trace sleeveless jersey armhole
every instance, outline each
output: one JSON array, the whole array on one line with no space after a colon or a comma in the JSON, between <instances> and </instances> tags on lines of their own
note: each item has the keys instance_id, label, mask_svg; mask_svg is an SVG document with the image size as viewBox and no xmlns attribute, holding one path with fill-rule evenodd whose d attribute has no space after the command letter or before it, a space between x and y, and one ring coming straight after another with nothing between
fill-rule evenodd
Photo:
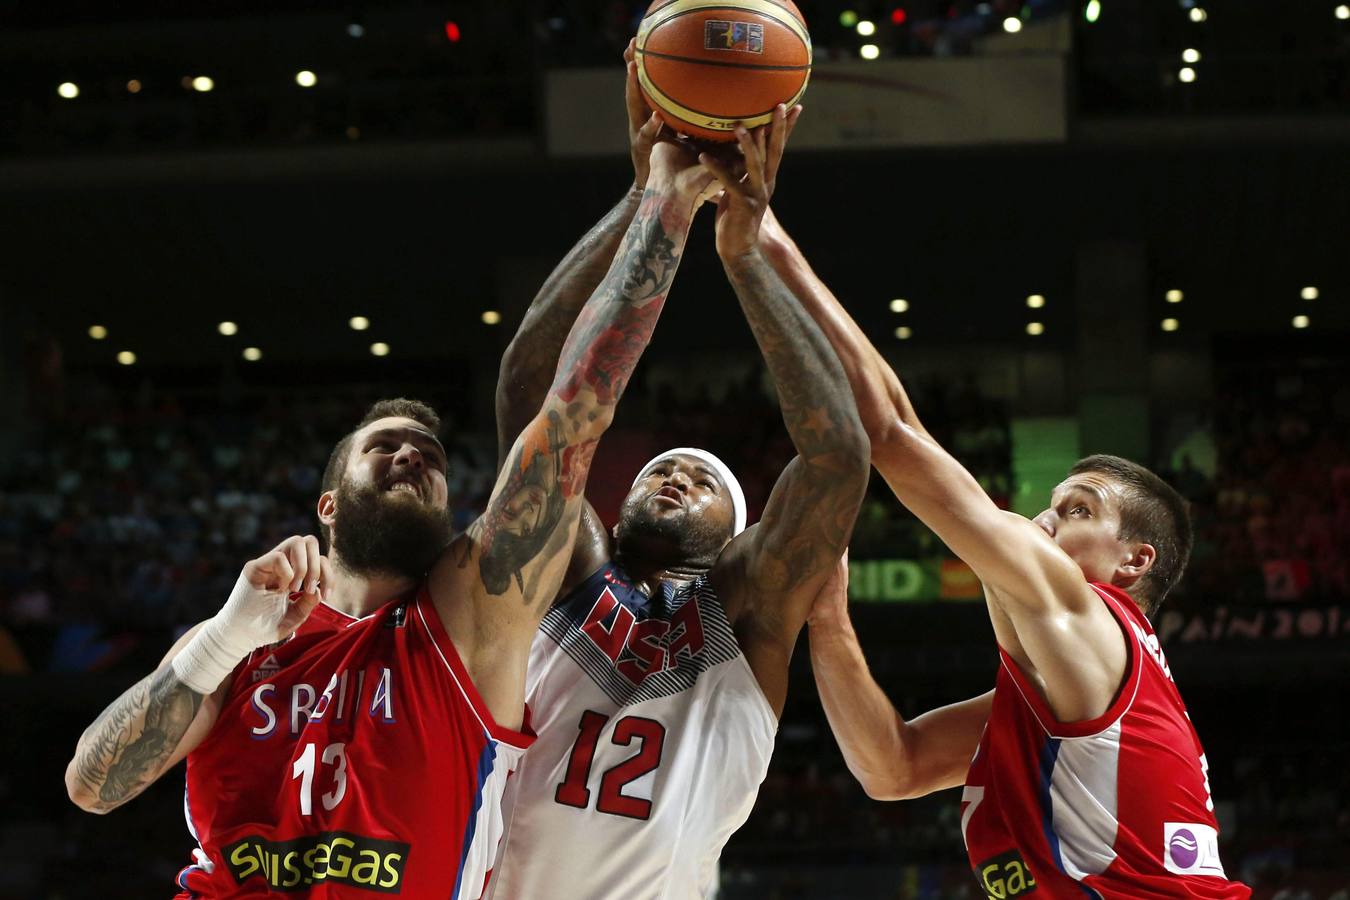
<instances>
[{"instance_id":1,"label":"sleeveless jersey armhole","mask_svg":"<svg viewBox=\"0 0 1350 900\"><path fill-rule=\"evenodd\" d=\"M494 740L522 750L526 749L537 739L530 725L530 712L527 704L524 709L522 729L518 731L501 726L492 715L473 682L438 614L425 587L418 595L414 605L418 620L424 627L457 686L486 733Z\"/></svg>"},{"instance_id":2,"label":"sleeveless jersey armhole","mask_svg":"<svg viewBox=\"0 0 1350 900\"><path fill-rule=\"evenodd\" d=\"M1097 717L1076 722L1062 722L1058 720L1041 694L1007 651L999 645L1000 664L1008 673L1020 695L1048 736L1059 739L1092 737L1108 729L1130 710L1137 694L1142 672L1142 655L1137 644L1137 639L1123 610L1117 605L1117 601L1095 584L1089 584L1112 615L1124 638L1127 656L1125 672L1113 698L1105 711Z\"/></svg>"}]
</instances>

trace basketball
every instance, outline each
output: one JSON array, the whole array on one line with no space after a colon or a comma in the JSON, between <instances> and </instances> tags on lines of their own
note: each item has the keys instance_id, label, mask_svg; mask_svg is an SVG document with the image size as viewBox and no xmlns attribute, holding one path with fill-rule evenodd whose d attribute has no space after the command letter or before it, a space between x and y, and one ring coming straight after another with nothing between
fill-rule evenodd
<instances>
[{"instance_id":1,"label":"basketball","mask_svg":"<svg viewBox=\"0 0 1350 900\"><path fill-rule=\"evenodd\" d=\"M732 141L738 123L750 128L768 123L777 104L795 105L805 92L812 64L811 41L803 18L791 0L656 0L643 18L636 37L635 52L639 84L648 103L670 127L687 136L716 141Z\"/></svg>"}]
</instances>

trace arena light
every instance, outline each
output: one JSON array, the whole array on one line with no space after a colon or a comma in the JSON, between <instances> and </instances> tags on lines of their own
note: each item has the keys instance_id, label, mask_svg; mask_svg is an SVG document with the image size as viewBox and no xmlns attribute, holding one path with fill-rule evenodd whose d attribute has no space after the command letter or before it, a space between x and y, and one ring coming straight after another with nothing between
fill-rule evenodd
<instances>
[{"instance_id":1,"label":"arena light","mask_svg":"<svg viewBox=\"0 0 1350 900\"><path fill-rule=\"evenodd\" d=\"M198 92L204 93L212 91L215 85L214 80L208 76L194 76L191 81L191 85L192 89Z\"/></svg>"},{"instance_id":2,"label":"arena light","mask_svg":"<svg viewBox=\"0 0 1350 900\"><path fill-rule=\"evenodd\" d=\"M369 328L370 322L368 318L363 316L354 316L350 318L348 323L350 328L357 331L363 331Z\"/></svg>"},{"instance_id":3,"label":"arena light","mask_svg":"<svg viewBox=\"0 0 1350 900\"><path fill-rule=\"evenodd\" d=\"M889 305L890 311L894 313L904 313L908 311L910 305L908 301L904 299L897 298L892 300Z\"/></svg>"},{"instance_id":4,"label":"arena light","mask_svg":"<svg viewBox=\"0 0 1350 900\"><path fill-rule=\"evenodd\" d=\"M912 336L912 329L907 326L901 326L896 328L894 333L896 338L902 340L909 340Z\"/></svg>"},{"instance_id":5,"label":"arena light","mask_svg":"<svg viewBox=\"0 0 1350 900\"><path fill-rule=\"evenodd\" d=\"M1161 325L1161 329L1165 332L1176 332L1179 328L1179 319L1169 317L1162 320Z\"/></svg>"},{"instance_id":6,"label":"arena light","mask_svg":"<svg viewBox=\"0 0 1350 900\"><path fill-rule=\"evenodd\" d=\"M314 72L307 70L301 70L295 74L295 81L300 87L307 88L313 87L317 82L317 78Z\"/></svg>"},{"instance_id":7,"label":"arena light","mask_svg":"<svg viewBox=\"0 0 1350 900\"><path fill-rule=\"evenodd\" d=\"M1043 323L1036 321L1031 321L1026 326L1026 333L1031 336L1039 336L1043 334L1045 330L1045 327Z\"/></svg>"},{"instance_id":8,"label":"arena light","mask_svg":"<svg viewBox=\"0 0 1350 900\"><path fill-rule=\"evenodd\" d=\"M903 25L907 19L907 11L902 7L897 7L890 12L890 21L895 25Z\"/></svg>"},{"instance_id":9,"label":"arena light","mask_svg":"<svg viewBox=\"0 0 1350 900\"><path fill-rule=\"evenodd\" d=\"M1179 289L1170 289L1166 291L1165 298L1168 303L1174 304L1182 302L1184 298L1183 292Z\"/></svg>"},{"instance_id":10,"label":"arena light","mask_svg":"<svg viewBox=\"0 0 1350 900\"><path fill-rule=\"evenodd\" d=\"M1194 82L1197 76L1195 69L1188 67L1182 67L1178 73L1178 77L1181 82L1189 84Z\"/></svg>"},{"instance_id":11,"label":"arena light","mask_svg":"<svg viewBox=\"0 0 1350 900\"><path fill-rule=\"evenodd\" d=\"M481 321L487 325L495 325L500 323L501 319L501 313L495 310L485 310L481 315Z\"/></svg>"},{"instance_id":12,"label":"arena light","mask_svg":"<svg viewBox=\"0 0 1350 900\"><path fill-rule=\"evenodd\" d=\"M1003 28L1006 33L1016 33L1022 31L1022 21L1016 17L1008 17L1003 20Z\"/></svg>"},{"instance_id":13,"label":"arena light","mask_svg":"<svg viewBox=\"0 0 1350 900\"><path fill-rule=\"evenodd\" d=\"M256 347L247 347L242 351L242 355L245 360L251 362L256 362L262 358L262 351Z\"/></svg>"},{"instance_id":14,"label":"arena light","mask_svg":"<svg viewBox=\"0 0 1350 900\"><path fill-rule=\"evenodd\" d=\"M1182 58L1185 63L1190 64L1194 64L1199 62L1201 58L1200 52L1194 48L1186 48L1182 53Z\"/></svg>"},{"instance_id":15,"label":"arena light","mask_svg":"<svg viewBox=\"0 0 1350 900\"><path fill-rule=\"evenodd\" d=\"M856 11L849 9L841 12L839 18L840 25L845 28L851 28L855 26L860 19Z\"/></svg>"},{"instance_id":16,"label":"arena light","mask_svg":"<svg viewBox=\"0 0 1350 900\"><path fill-rule=\"evenodd\" d=\"M72 82L63 82L58 86L57 91L58 95L63 98L68 100L77 98L80 92L78 86Z\"/></svg>"},{"instance_id":17,"label":"arena light","mask_svg":"<svg viewBox=\"0 0 1350 900\"><path fill-rule=\"evenodd\" d=\"M131 79L126 84L126 89L129 93L136 94L142 90L143 84L137 79Z\"/></svg>"},{"instance_id":18,"label":"arena light","mask_svg":"<svg viewBox=\"0 0 1350 900\"><path fill-rule=\"evenodd\" d=\"M390 351L390 346L384 342L375 342L370 347L370 351L373 356L382 357L389 355Z\"/></svg>"},{"instance_id":19,"label":"arena light","mask_svg":"<svg viewBox=\"0 0 1350 900\"><path fill-rule=\"evenodd\" d=\"M351 38L358 39L364 36L366 32L364 27L361 23L353 22L347 25L346 32Z\"/></svg>"},{"instance_id":20,"label":"arena light","mask_svg":"<svg viewBox=\"0 0 1350 900\"><path fill-rule=\"evenodd\" d=\"M1298 315L1292 318L1292 324L1295 329L1306 329L1310 323L1309 317L1305 315Z\"/></svg>"},{"instance_id":21,"label":"arena light","mask_svg":"<svg viewBox=\"0 0 1350 900\"><path fill-rule=\"evenodd\" d=\"M1199 24L1207 21L1207 13L1205 8L1196 6L1189 11L1189 18L1191 22Z\"/></svg>"},{"instance_id":22,"label":"arena light","mask_svg":"<svg viewBox=\"0 0 1350 900\"><path fill-rule=\"evenodd\" d=\"M1343 4L1336 6L1334 13L1336 18L1343 21L1350 20L1350 5Z\"/></svg>"},{"instance_id":23,"label":"arena light","mask_svg":"<svg viewBox=\"0 0 1350 900\"><path fill-rule=\"evenodd\" d=\"M238 333L238 324L232 321L223 321L218 324L217 329L220 334L224 336L232 336Z\"/></svg>"},{"instance_id":24,"label":"arena light","mask_svg":"<svg viewBox=\"0 0 1350 900\"><path fill-rule=\"evenodd\" d=\"M136 354L134 352L127 350L119 352L116 357L117 362L122 365L127 366L133 365L137 360Z\"/></svg>"},{"instance_id":25,"label":"arena light","mask_svg":"<svg viewBox=\"0 0 1350 900\"><path fill-rule=\"evenodd\" d=\"M1046 300L1044 296L1039 294L1034 294L1026 297L1026 304L1028 308L1037 309L1044 307L1046 303Z\"/></svg>"},{"instance_id":26,"label":"arena light","mask_svg":"<svg viewBox=\"0 0 1350 900\"><path fill-rule=\"evenodd\" d=\"M101 325L92 325L89 328L87 333L91 339L98 340L103 340L108 336L108 332L107 328Z\"/></svg>"},{"instance_id":27,"label":"arena light","mask_svg":"<svg viewBox=\"0 0 1350 900\"><path fill-rule=\"evenodd\" d=\"M879 56L879 47L874 44L863 44L860 48L859 52L861 57L866 60L876 60Z\"/></svg>"},{"instance_id":28,"label":"arena light","mask_svg":"<svg viewBox=\"0 0 1350 900\"><path fill-rule=\"evenodd\" d=\"M1314 286L1305 286L1300 293L1302 299L1310 301L1318 299L1320 294L1318 288Z\"/></svg>"},{"instance_id":29,"label":"arena light","mask_svg":"<svg viewBox=\"0 0 1350 900\"><path fill-rule=\"evenodd\" d=\"M876 33L876 27L875 23L869 20L860 20L856 26L856 30L859 35L865 37L869 37Z\"/></svg>"},{"instance_id":30,"label":"arena light","mask_svg":"<svg viewBox=\"0 0 1350 900\"><path fill-rule=\"evenodd\" d=\"M1086 22L1090 24L1096 23L1100 17L1101 11L1101 3L1097 0L1089 0L1085 8L1084 15Z\"/></svg>"}]
</instances>

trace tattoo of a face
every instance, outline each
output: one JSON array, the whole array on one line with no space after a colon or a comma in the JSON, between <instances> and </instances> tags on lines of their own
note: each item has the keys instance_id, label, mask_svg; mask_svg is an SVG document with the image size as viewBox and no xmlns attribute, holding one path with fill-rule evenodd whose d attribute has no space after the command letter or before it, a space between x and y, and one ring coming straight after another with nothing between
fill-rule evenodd
<instances>
[{"instance_id":1,"label":"tattoo of a face","mask_svg":"<svg viewBox=\"0 0 1350 900\"><path fill-rule=\"evenodd\" d=\"M105 709L90 727L75 761L75 771L82 784L99 798L98 807L103 810L112 809L140 793L154 780L163 764L172 754L193 720L204 698L178 680L172 668L166 667L135 685ZM143 724L136 734L136 719L143 719Z\"/></svg>"},{"instance_id":2,"label":"tattoo of a face","mask_svg":"<svg viewBox=\"0 0 1350 900\"><path fill-rule=\"evenodd\" d=\"M470 528L473 544L477 545L481 578L489 593L499 595L507 592L513 579L520 590L524 590L523 569L540 553L562 517L567 500L563 489L566 479L563 464L563 453L567 446L563 438L561 417L555 412L549 412L549 425L535 440L524 442L507 464L506 479L486 511ZM461 558L461 566L469 561Z\"/></svg>"}]
</instances>

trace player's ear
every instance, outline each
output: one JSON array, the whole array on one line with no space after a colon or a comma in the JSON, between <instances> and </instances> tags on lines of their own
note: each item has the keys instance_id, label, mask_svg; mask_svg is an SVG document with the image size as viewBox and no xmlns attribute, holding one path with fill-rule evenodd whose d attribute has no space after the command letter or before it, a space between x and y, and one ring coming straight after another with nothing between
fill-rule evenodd
<instances>
[{"instance_id":1,"label":"player's ear","mask_svg":"<svg viewBox=\"0 0 1350 900\"><path fill-rule=\"evenodd\" d=\"M335 518L337 508L336 493L330 490L322 493L318 500L316 511L319 521L328 528L332 528Z\"/></svg>"},{"instance_id":2,"label":"player's ear","mask_svg":"<svg viewBox=\"0 0 1350 900\"><path fill-rule=\"evenodd\" d=\"M1148 543L1140 543L1129 548L1130 554L1117 568L1117 577L1127 583L1131 583L1143 577L1151 569L1157 558L1157 552L1155 547Z\"/></svg>"}]
</instances>

